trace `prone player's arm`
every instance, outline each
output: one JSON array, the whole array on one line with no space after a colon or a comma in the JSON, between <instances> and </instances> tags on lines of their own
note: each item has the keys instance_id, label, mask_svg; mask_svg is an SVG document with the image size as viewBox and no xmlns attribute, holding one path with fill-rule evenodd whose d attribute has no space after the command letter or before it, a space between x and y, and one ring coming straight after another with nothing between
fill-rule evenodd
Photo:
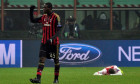
<instances>
[{"instance_id":1,"label":"prone player's arm","mask_svg":"<svg viewBox=\"0 0 140 84\"><path fill-rule=\"evenodd\" d=\"M34 18L33 13L33 12L35 8L35 6L31 6L30 9L30 21L34 23L39 23L41 21L41 17L37 18Z\"/></svg>"}]
</instances>

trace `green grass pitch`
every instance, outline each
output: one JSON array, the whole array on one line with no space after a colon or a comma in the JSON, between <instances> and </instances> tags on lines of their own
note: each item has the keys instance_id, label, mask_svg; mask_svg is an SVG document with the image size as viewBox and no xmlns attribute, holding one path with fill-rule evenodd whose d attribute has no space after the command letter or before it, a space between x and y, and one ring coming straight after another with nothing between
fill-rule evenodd
<instances>
[{"instance_id":1,"label":"green grass pitch","mask_svg":"<svg viewBox=\"0 0 140 84\"><path fill-rule=\"evenodd\" d=\"M124 71L124 75L120 76L94 76L93 73L102 69L104 68L102 67L61 67L60 70L59 84L140 84L140 67L119 67ZM0 84L31 84L29 80L30 78L34 78L36 76L36 72L37 68L35 67L29 68L0 68ZM52 84L54 77L54 68L50 67L45 67L42 73L42 75L41 84Z\"/></svg>"}]
</instances>

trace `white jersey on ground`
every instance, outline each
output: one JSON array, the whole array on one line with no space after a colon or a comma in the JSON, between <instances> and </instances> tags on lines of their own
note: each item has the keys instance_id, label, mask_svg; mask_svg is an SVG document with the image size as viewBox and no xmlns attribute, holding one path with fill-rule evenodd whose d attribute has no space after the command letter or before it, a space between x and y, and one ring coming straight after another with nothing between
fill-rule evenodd
<instances>
[{"instance_id":1,"label":"white jersey on ground","mask_svg":"<svg viewBox=\"0 0 140 84\"><path fill-rule=\"evenodd\" d=\"M106 67L100 71L94 73L93 75L122 75L123 73L123 71L115 65L110 66ZM115 74L109 74L109 70L110 68L114 69L116 71Z\"/></svg>"}]
</instances>

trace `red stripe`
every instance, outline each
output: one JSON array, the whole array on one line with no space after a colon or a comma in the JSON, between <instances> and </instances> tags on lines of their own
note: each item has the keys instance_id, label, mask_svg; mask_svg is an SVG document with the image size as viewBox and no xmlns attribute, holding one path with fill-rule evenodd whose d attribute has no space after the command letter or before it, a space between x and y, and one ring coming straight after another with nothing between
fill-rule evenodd
<instances>
[{"instance_id":1,"label":"red stripe","mask_svg":"<svg viewBox=\"0 0 140 84\"><path fill-rule=\"evenodd\" d=\"M52 28L51 28L50 20L52 16L52 13L51 16L49 18L48 23L50 26L48 26L48 27L49 32L48 30L49 38L50 40L51 36L51 32L50 32Z\"/></svg>"},{"instance_id":2,"label":"red stripe","mask_svg":"<svg viewBox=\"0 0 140 84\"><path fill-rule=\"evenodd\" d=\"M45 40L45 44L47 39L48 41L49 39L49 26L46 26L46 27L45 36L46 34ZM49 19L48 14L46 18L48 20L46 21L49 25L49 22L48 17Z\"/></svg>"},{"instance_id":3,"label":"red stripe","mask_svg":"<svg viewBox=\"0 0 140 84\"><path fill-rule=\"evenodd\" d=\"M58 75L60 74L55 72L55 75L60 76Z\"/></svg>"},{"instance_id":4,"label":"red stripe","mask_svg":"<svg viewBox=\"0 0 140 84\"><path fill-rule=\"evenodd\" d=\"M49 26L47 26L46 29L46 33L47 37L46 40L49 40Z\"/></svg>"},{"instance_id":5,"label":"red stripe","mask_svg":"<svg viewBox=\"0 0 140 84\"><path fill-rule=\"evenodd\" d=\"M43 44L44 36L44 26L43 28L43 33L42 42Z\"/></svg>"},{"instance_id":6,"label":"red stripe","mask_svg":"<svg viewBox=\"0 0 140 84\"><path fill-rule=\"evenodd\" d=\"M51 24L50 31L50 39L52 36L52 29L53 25L52 27L52 22L51 20L50 26ZM52 21L54 17L54 14L53 14L51 19Z\"/></svg>"},{"instance_id":7,"label":"red stripe","mask_svg":"<svg viewBox=\"0 0 140 84\"><path fill-rule=\"evenodd\" d=\"M44 17L47 15L43 15L42 19L41 17L42 24L44 24Z\"/></svg>"},{"instance_id":8,"label":"red stripe","mask_svg":"<svg viewBox=\"0 0 140 84\"><path fill-rule=\"evenodd\" d=\"M37 75L42 75L41 72L37 72Z\"/></svg>"},{"instance_id":9,"label":"red stripe","mask_svg":"<svg viewBox=\"0 0 140 84\"><path fill-rule=\"evenodd\" d=\"M46 42L47 37L46 39L46 37L47 33L46 35L47 31L47 27L45 27L45 34L44 41L44 45Z\"/></svg>"},{"instance_id":10,"label":"red stripe","mask_svg":"<svg viewBox=\"0 0 140 84\"><path fill-rule=\"evenodd\" d=\"M42 43L44 43L45 35L45 26L43 26L43 35L42 39ZM42 20L42 24L44 25L44 19L45 15L43 15L43 18L42 16L40 23Z\"/></svg>"},{"instance_id":11,"label":"red stripe","mask_svg":"<svg viewBox=\"0 0 140 84\"><path fill-rule=\"evenodd\" d=\"M59 43L59 38L57 36L57 46Z\"/></svg>"},{"instance_id":12,"label":"red stripe","mask_svg":"<svg viewBox=\"0 0 140 84\"><path fill-rule=\"evenodd\" d=\"M45 27L43 27L43 44L45 44L45 40L44 42L45 38Z\"/></svg>"},{"instance_id":13,"label":"red stripe","mask_svg":"<svg viewBox=\"0 0 140 84\"><path fill-rule=\"evenodd\" d=\"M55 22L57 17L55 15L53 23L53 35L55 35ZM55 45L56 40L55 42L55 38L53 42L54 42Z\"/></svg>"},{"instance_id":14,"label":"red stripe","mask_svg":"<svg viewBox=\"0 0 140 84\"><path fill-rule=\"evenodd\" d=\"M44 37L45 42L44 43L46 43L46 41L47 41L49 36L48 31L48 29L49 31L48 26L45 26L45 39ZM44 17L46 18L45 25L46 23L47 21L48 23L47 17L48 19L48 16Z\"/></svg>"}]
</instances>

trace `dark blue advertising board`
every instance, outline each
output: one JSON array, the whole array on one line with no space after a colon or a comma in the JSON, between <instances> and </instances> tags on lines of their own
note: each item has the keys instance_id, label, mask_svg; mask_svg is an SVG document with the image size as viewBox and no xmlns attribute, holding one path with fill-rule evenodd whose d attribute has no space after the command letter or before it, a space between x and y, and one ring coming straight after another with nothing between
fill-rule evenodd
<instances>
[{"instance_id":1,"label":"dark blue advertising board","mask_svg":"<svg viewBox=\"0 0 140 84\"><path fill-rule=\"evenodd\" d=\"M7 67L5 68L10 67L20 67L21 69L22 65L22 40L0 40L0 67Z\"/></svg>"},{"instance_id":2,"label":"dark blue advertising board","mask_svg":"<svg viewBox=\"0 0 140 84\"><path fill-rule=\"evenodd\" d=\"M136 67L140 66L140 40L64 40L66 41L61 41L60 50L60 54L59 52L60 58L60 62L61 66L68 67L102 67L112 65L116 65L124 67ZM28 67L33 66L37 66L38 62L38 56L40 44L40 41L34 40L35 41L31 41L25 40L23 43L23 66ZM49 66L48 67L54 66L53 60L47 60L45 64L45 66Z\"/></svg>"}]
</instances>

